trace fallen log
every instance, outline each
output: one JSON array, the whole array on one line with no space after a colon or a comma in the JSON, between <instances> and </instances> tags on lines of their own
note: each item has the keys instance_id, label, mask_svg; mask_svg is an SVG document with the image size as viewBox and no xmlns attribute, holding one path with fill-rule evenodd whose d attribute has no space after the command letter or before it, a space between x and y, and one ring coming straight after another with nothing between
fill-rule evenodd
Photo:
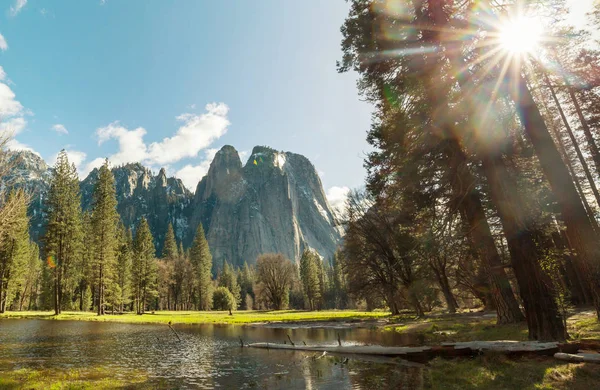
<instances>
[{"instance_id":1,"label":"fallen log","mask_svg":"<svg viewBox=\"0 0 600 390\"><path fill-rule=\"evenodd\" d=\"M436 346L408 347L390 347L366 345L295 345L271 343L254 343L246 346L256 348L290 350L316 352L324 352L340 354L369 355L374 356L396 357L413 361L424 362L437 357L450 358L465 356L473 356L485 353L503 353L511 356L536 355L552 356L564 350L572 350L568 344L560 344L556 342L539 342L529 341L525 342L511 341L475 341L469 342L446 343Z\"/></svg>"},{"instance_id":2,"label":"fallen log","mask_svg":"<svg viewBox=\"0 0 600 390\"><path fill-rule=\"evenodd\" d=\"M559 352L554 355L555 358L560 360L579 363L583 362L586 363L593 363L600 364L600 354L583 353L575 354L561 353Z\"/></svg>"}]
</instances>

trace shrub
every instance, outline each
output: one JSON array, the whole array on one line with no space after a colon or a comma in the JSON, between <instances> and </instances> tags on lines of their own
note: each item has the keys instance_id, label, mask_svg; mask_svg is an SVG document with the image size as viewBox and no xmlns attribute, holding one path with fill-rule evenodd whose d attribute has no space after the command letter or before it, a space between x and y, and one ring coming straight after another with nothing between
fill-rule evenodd
<instances>
[{"instance_id":1,"label":"shrub","mask_svg":"<svg viewBox=\"0 0 600 390\"><path fill-rule=\"evenodd\" d=\"M225 287L219 287L214 291L213 298L213 308L216 310L235 310L237 307L237 303L232 293Z\"/></svg>"}]
</instances>

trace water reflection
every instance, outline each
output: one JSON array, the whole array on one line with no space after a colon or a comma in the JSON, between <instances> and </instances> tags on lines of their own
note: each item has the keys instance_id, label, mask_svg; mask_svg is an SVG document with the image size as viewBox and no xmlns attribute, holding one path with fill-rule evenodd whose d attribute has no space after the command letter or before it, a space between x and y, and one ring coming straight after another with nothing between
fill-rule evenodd
<instances>
[{"instance_id":1,"label":"water reflection","mask_svg":"<svg viewBox=\"0 0 600 390\"><path fill-rule=\"evenodd\" d=\"M24 368L67 369L72 368L105 367L118 378L126 378L133 371L144 371L153 382L180 387L216 388L325 389L420 388L423 376L421 368L362 361L333 356L321 356L317 353L240 348L240 337L246 342L284 342L288 335L297 343L330 343L335 346L339 334L344 343L396 345L415 344L415 340L393 332L380 332L367 329L281 329L226 325L175 325L180 341L166 325L152 325L67 321L27 320L0 320L0 371Z\"/></svg>"}]
</instances>

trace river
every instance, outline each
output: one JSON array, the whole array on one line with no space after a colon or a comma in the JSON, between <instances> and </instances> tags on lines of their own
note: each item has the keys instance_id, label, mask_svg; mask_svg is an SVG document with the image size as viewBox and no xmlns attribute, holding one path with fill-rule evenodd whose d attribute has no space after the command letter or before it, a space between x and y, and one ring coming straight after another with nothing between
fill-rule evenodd
<instances>
[{"instance_id":1,"label":"river","mask_svg":"<svg viewBox=\"0 0 600 390\"><path fill-rule=\"evenodd\" d=\"M366 329L308 328L271 328L256 326L222 325L174 325L180 340L167 325L153 325L100 322L0 319L0 371L24 368L65 370L102 368L107 369L117 378L128 378L133 372L141 373L148 378L148 384L162 387L242 389L246 388L293 389L333 389L412 388L419 387L423 379L423 369L386 362L374 362L361 359L327 355L320 358L318 353L240 348L240 337L245 343L260 342L283 342L289 335L296 342L336 344L338 333L344 343L390 345L406 345L413 341L397 333Z\"/></svg>"}]
</instances>

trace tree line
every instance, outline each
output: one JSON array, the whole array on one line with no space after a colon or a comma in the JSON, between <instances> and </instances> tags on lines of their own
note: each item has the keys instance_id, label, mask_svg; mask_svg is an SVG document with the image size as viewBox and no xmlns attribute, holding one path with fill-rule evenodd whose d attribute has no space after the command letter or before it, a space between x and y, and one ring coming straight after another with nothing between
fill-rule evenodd
<instances>
[{"instance_id":1,"label":"tree line","mask_svg":"<svg viewBox=\"0 0 600 390\"><path fill-rule=\"evenodd\" d=\"M439 296L451 312L475 298L485 307L495 310L499 324L527 321L530 339L561 340L567 338L566 317L571 306L593 305L600 319L600 230L598 226L600 199L598 192L600 173L598 146L600 135L598 88L600 56L598 45L588 33L564 25L565 1L535 2L495 1L454 1L420 0L389 2L374 0L352 0L348 17L342 27L342 59L337 66L340 72L354 71L359 74L358 88L362 96L375 107L368 140L374 149L364 162L368 172L365 190L352 192L347 207L348 224L344 247L345 269L350 294L387 306L394 314L408 306L421 316ZM547 45L542 42L537 53L513 53L498 41L503 28L520 11L548 20ZM598 8L589 21L598 27Z\"/></svg>"},{"instance_id":2,"label":"tree line","mask_svg":"<svg viewBox=\"0 0 600 390\"><path fill-rule=\"evenodd\" d=\"M289 307L303 309L344 308L348 306L341 266L337 257L325 262L314 252L308 250L303 253L299 267L281 254L265 254L256 259L256 264L235 268L226 261L218 266L214 264L203 226L199 225L192 246L186 250L176 239L173 227L169 224L161 253L157 254L148 222L143 217L133 231L124 226L118 215L114 179L107 160L99 171L99 177L94 187L90 211L82 211L78 176L74 165L69 163L66 152L61 151L53 168L50 189L45 201L46 227L40 248L29 238L27 209L29 196L22 190L14 190L4 195L0 210L4 218L0 228L0 313L9 310L53 310L58 315L64 310L94 311L98 314L132 312L140 314L155 310L219 310L284 309ZM8 164L3 157L2 167Z\"/></svg>"}]
</instances>

